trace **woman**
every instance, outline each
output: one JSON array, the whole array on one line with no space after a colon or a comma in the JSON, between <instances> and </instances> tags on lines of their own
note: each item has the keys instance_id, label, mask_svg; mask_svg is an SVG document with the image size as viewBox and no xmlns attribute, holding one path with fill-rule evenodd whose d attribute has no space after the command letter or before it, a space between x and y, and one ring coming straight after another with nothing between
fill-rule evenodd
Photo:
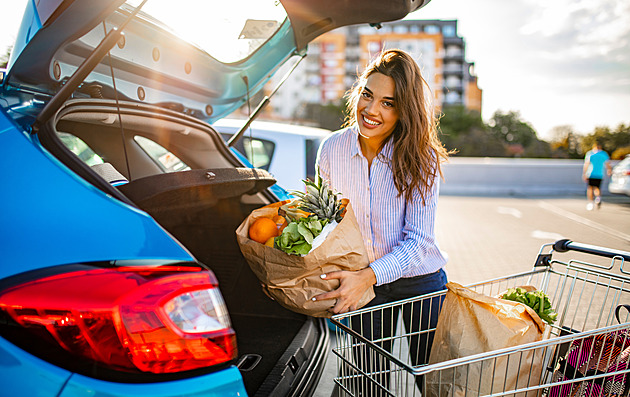
<instances>
[{"instance_id":1,"label":"woman","mask_svg":"<svg viewBox=\"0 0 630 397\"><path fill-rule=\"evenodd\" d=\"M320 174L336 191L349 198L361 229L370 262L369 267L355 272L341 271L324 274L322 278L340 280L340 286L335 290L316 296L314 300L336 299L332 312L339 313L356 310L358 301L369 287L374 286L376 296L367 306L374 306L445 289L447 278L443 269L447 260L435 241L434 225L442 160L448 159L448 153L437 137L436 122L430 100L430 91L416 62L406 52L394 49L384 51L368 65L349 94L346 127L332 134L320 146L317 163ZM435 307L416 305L403 313L403 320L419 325L435 327L439 306L439 299ZM397 313L382 311L383 319L368 318L353 322L353 327L363 328L362 335L376 339L382 333L391 334L392 330L374 326L374 335L366 335L366 328L373 328L370 324L396 324ZM413 361L420 364L427 361L431 340L413 340L422 346L410 350L419 352Z\"/></svg>"}]
</instances>

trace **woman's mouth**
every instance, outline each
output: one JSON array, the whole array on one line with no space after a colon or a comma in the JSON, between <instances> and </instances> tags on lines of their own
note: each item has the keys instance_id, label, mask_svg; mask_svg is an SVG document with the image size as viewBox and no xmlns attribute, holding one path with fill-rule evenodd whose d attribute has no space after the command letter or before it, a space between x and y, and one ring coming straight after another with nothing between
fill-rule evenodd
<instances>
[{"instance_id":1,"label":"woman's mouth","mask_svg":"<svg viewBox=\"0 0 630 397\"><path fill-rule=\"evenodd\" d=\"M362 119L364 123L370 126L371 126L375 127L380 125L381 124L380 122L369 119L367 117L363 116L362 115Z\"/></svg>"}]
</instances>

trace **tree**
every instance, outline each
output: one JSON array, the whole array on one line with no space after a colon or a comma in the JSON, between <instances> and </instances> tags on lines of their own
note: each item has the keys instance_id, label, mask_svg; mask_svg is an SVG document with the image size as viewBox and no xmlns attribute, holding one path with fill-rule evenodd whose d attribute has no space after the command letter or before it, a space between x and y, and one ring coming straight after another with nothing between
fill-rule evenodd
<instances>
[{"instance_id":1,"label":"tree","mask_svg":"<svg viewBox=\"0 0 630 397\"><path fill-rule=\"evenodd\" d=\"M577 159L583 156L580 145L580 140L570 125L561 125L553 128L551 132L552 135L550 143L552 152L551 157L556 158L566 158Z\"/></svg>"},{"instance_id":2,"label":"tree","mask_svg":"<svg viewBox=\"0 0 630 397\"><path fill-rule=\"evenodd\" d=\"M537 140L537 136L535 130L527 123L521 120L520 112L511 111L504 113L500 111L496 111L490 121L489 125L491 133L508 144L519 144L526 148L532 141Z\"/></svg>"},{"instance_id":3,"label":"tree","mask_svg":"<svg viewBox=\"0 0 630 397\"><path fill-rule=\"evenodd\" d=\"M443 112L440 118L440 138L447 149L456 151L456 155L477 157L484 156L501 156L505 155L505 145L490 134L487 127L483 121L479 112L467 109L463 106L459 105L451 105L443 107Z\"/></svg>"},{"instance_id":4,"label":"tree","mask_svg":"<svg viewBox=\"0 0 630 397\"><path fill-rule=\"evenodd\" d=\"M595 128L594 132L584 137L581 142L582 151L586 152L591 149L594 143L597 142L602 145L602 149L611 154L615 153L617 149L621 149L630 146L630 125L626 125L622 123L616 129L612 130L608 127L601 126ZM621 156L623 151L623 150L614 155L615 157L611 156L614 159L618 159L616 156Z\"/></svg>"},{"instance_id":5,"label":"tree","mask_svg":"<svg viewBox=\"0 0 630 397\"><path fill-rule=\"evenodd\" d=\"M455 155L471 157L502 157L506 155L507 151L507 145L497 139L485 129L475 127L452 138L446 146L447 148L456 150Z\"/></svg>"},{"instance_id":6,"label":"tree","mask_svg":"<svg viewBox=\"0 0 630 397\"><path fill-rule=\"evenodd\" d=\"M504 113L500 111L496 111L490 121L489 126L490 133L497 139L508 145L508 153L515 157L523 156L528 157L547 157L552 153L548 143L538 139L536 132L529 123L522 120L519 112L511 111Z\"/></svg>"},{"instance_id":7,"label":"tree","mask_svg":"<svg viewBox=\"0 0 630 397\"><path fill-rule=\"evenodd\" d=\"M1 55L0 56L0 68L2 68L2 69L7 67L9 58L12 50L12 46L9 46L5 51L5 53Z\"/></svg>"}]
</instances>

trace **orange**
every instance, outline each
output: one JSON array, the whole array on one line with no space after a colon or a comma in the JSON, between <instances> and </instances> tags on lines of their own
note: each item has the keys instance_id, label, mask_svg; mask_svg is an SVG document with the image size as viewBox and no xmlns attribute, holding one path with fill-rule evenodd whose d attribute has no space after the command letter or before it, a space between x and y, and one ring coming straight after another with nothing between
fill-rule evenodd
<instances>
[{"instance_id":1,"label":"orange","mask_svg":"<svg viewBox=\"0 0 630 397\"><path fill-rule=\"evenodd\" d=\"M278 231L276 223L272 219L268 218L261 217L256 220L249 228L249 238L260 243L265 244L269 238L278 236Z\"/></svg>"},{"instance_id":2,"label":"orange","mask_svg":"<svg viewBox=\"0 0 630 397\"><path fill-rule=\"evenodd\" d=\"M275 237L270 237L265 243L265 245L273 248L274 247Z\"/></svg>"},{"instance_id":3,"label":"orange","mask_svg":"<svg viewBox=\"0 0 630 397\"><path fill-rule=\"evenodd\" d=\"M287 221L285 217L278 215L277 215L272 218L272 220L275 222L279 232L280 234L284 228L287 224Z\"/></svg>"}]
</instances>

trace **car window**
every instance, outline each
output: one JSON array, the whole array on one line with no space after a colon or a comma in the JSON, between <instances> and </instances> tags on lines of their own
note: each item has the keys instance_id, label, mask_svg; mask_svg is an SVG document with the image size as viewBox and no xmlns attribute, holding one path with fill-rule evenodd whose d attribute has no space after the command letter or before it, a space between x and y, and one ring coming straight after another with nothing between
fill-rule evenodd
<instances>
[{"instance_id":1,"label":"car window","mask_svg":"<svg viewBox=\"0 0 630 397\"><path fill-rule=\"evenodd\" d=\"M236 2L210 2L200 2L193 0L178 0L176 7L171 0L151 0L144 5L140 15L146 19L159 21L187 41L193 43L219 61L228 63L241 61L251 55L267 41L280 27L287 17L286 11L278 0L240 0ZM140 4L142 0L127 0L128 4L135 7Z\"/></svg>"},{"instance_id":2,"label":"car window","mask_svg":"<svg viewBox=\"0 0 630 397\"><path fill-rule=\"evenodd\" d=\"M306 177L314 182L316 173L315 165L317 153L320 145L323 139L314 138L316 139L305 139L306 167Z\"/></svg>"},{"instance_id":3,"label":"car window","mask_svg":"<svg viewBox=\"0 0 630 397\"><path fill-rule=\"evenodd\" d=\"M157 143L147 138L140 136L135 136L134 139L149 156L160 165L163 170L167 172L175 172L179 171L190 170L191 168L175 155Z\"/></svg>"},{"instance_id":4,"label":"car window","mask_svg":"<svg viewBox=\"0 0 630 397\"><path fill-rule=\"evenodd\" d=\"M268 171L272 160L275 148L275 144L268 140L256 138L243 137L242 140L244 153L243 153L254 167L264 169Z\"/></svg>"},{"instance_id":5,"label":"car window","mask_svg":"<svg viewBox=\"0 0 630 397\"><path fill-rule=\"evenodd\" d=\"M84 162L88 165L91 166L98 164L104 164L104 159L97 154L82 140L76 136L72 134L64 132L57 132L58 136L62 143L71 151Z\"/></svg>"},{"instance_id":6,"label":"car window","mask_svg":"<svg viewBox=\"0 0 630 397\"><path fill-rule=\"evenodd\" d=\"M630 166L630 157L626 157L616 165L618 166L616 167L622 168L626 168Z\"/></svg>"},{"instance_id":7,"label":"car window","mask_svg":"<svg viewBox=\"0 0 630 397\"><path fill-rule=\"evenodd\" d=\"M233 148L246 157L247 159L254 167L263 169L269 171L269 170L276 146L273 142L265 139L255 138L251 138L247 136L244 136L234 143ZM221 132L220 134L226 143L233 136L233 132Z\"/></svg>"}]
</instances>

